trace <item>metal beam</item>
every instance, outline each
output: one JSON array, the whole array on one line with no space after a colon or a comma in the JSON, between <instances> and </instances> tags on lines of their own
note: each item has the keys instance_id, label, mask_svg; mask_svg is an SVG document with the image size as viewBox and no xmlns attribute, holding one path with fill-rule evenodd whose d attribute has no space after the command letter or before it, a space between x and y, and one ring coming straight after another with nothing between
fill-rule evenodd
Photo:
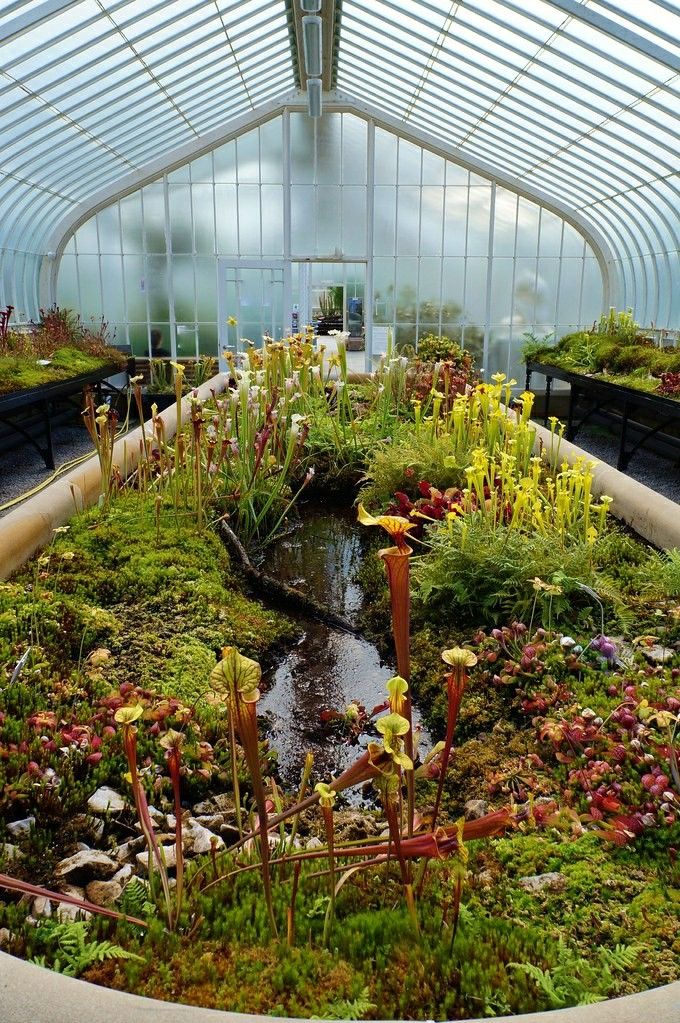
<instances>
[{"instance_id":1,"label":"metal beam","mask_svg":"<svg viewBox=\"0 0 680 1023\"><path fill-rule=\"evenodd\" d=\"M582 21L622 43L632 47L676 73L680 72L680 56L671 50L661 46L617 21L611 19L577 0L551 0L551 5L577 20ZM643 23L634 17L634 5L631 15L626 11L625 17L629 17L639 25ZM655 26L649 25L651 31L656 31Z\"/></svg>"},{"instance_id":2,"label":"metal beam","mask_svg":"<svg viewBox=\"0 0 680 1023\"><path fill-rule=\"evenodd\" d=\"M44 0L44 2L26 12L17 16L0 27L0 44L4 44L64 11L79 4L82 0Z\"/></svg>"}]
</instances>

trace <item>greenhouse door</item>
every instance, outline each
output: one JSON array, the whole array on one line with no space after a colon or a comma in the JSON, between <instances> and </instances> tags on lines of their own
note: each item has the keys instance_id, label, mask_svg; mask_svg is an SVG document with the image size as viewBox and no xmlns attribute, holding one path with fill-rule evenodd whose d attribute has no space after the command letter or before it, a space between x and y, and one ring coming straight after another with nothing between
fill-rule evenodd
<instances>
[{"instance_id":1,"label":"greenhouse door","mask_svg":"<svg viewBox=\"0 0 680 1023\"><path fill-rule=\"evenodd\" d=\"M218 299L220 362L223 363L222 353L225 349L234 352L249 348L244 339L250 340L256 347L261 347L263 335L267 335L277 339L283 336L289 326L283 314L288 305L290 271L284 261L259 262L224 258L218 261Z\"/></svg>"}]
</instances>

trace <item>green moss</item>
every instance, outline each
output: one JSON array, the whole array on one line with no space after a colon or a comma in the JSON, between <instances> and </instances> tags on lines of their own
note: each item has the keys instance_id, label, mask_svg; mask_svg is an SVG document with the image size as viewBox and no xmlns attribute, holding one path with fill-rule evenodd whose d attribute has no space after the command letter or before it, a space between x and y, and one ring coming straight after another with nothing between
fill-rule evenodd
<instances>
[{"instance_id":1,"label":"green moss","mask_svg":"<svg viewBox=\"0 0 680 1023\"><path fill-rule=\"evenodd\" d=\"M69 379L88 373L97 371L103 367L119 361L120 354L112 349L111 356L105 358L84 352L75 347L65 347L56 350L50 357L50 366L39 366L34 355L0 356L0 394L34 388L41 385Z\"/></svg>"}]
</instances>

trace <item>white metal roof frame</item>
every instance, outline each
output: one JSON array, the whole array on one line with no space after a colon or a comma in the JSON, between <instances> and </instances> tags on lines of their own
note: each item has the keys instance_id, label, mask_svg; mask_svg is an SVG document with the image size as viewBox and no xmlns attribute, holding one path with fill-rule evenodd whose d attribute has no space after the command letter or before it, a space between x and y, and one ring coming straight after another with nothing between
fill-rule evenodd
<instances>
[{"instance_id":1,"label":"white metal roof frame","mask_svg":"<svg viewBox=\"0 0 680 1023\"><path fill-rule=\"evenodd\" d=\"M606 301L633 306L639 318L671 326L671 293L680 286L678 143L680 132L680 0L490 0L324 0L324 55L325 109L351 109L553 210L579 229L596 253L604 276ZM302 106L298 0L0 0L0 146L0 250L5 250L0 269L9 298L48 301L59 254L72 231L99 207L285 109ZM39 289L36 268L49 253Z\"/></svg>"}]
</instances>

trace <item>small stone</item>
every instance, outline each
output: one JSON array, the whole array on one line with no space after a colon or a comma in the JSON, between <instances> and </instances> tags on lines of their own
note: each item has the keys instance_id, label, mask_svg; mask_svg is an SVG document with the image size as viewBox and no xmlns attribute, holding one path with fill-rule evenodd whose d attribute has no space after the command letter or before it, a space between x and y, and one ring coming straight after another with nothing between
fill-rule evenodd
<instances>
[{"instance_id":1,"label":"small stone","mask_svg":"<svg viewBox=\"0 0 680 1023\"><path fill-rule=\"evenodd\" d=\"M376 836L381 831L374 815L368 812L353 810L346 810L335 813L336 835L338 841L352 841Z\"/></svg>"},{"instance_id":2,"label":"small stone","mask_svg":"<svg viewBox=\"0 0 680 1023\"><path fill-rule=\"evenodd\" d=\"M88 663L94 667L99 667L111 659L112 655L110 650L106 648L98 648L91 653L88 658Z\"/></svg>"},{"instance_id":3,"label":"small stone","mask_svg":"<svg viewBox=\"0 0 680 1023\"><path fill-rule=\"evenodd\" d=\"M119 899L122 894L123 889L119 881L113 880L105 881L98 880L90 882L86 887L86 894L89 901L99 906L108 906L112 905Z\"/></svg>"},{"instance_id":4,"label":"small stone","mask_svg":"<svg viewBox=\"0 0 680 1023\"><path fill-rule=\"evenodd\" d=\"M663 665L674 658L674 650L659 644L656 644L648 648L642 647L642 652L646 659L652 664Z\"/></svg>"},{"instance_id":5,"label":"small stone","mask_svg":"<svg viewBox=\"0 0 680 1023\"><path fill-rule=\"evenodd\" d=\"M539 894L546 891L560 891L564 889L568 879L562 874L558 872L546 872L548 873L537 875L527 876L519 878L519 883L522 888L533 894Z\"/></svg>"},{"instance_id":6,"label":"small stone","mask_svg":"<svg viewBox=\"0 0 680 1023\"><path fill-rule=\"evenodd\" d=\"M35 817L29 815L29 817L16 821L7 824L7 830L12 837L18 839L27 837L30 835L31 829L35 827Z\"/></svg>"},{"instance_id":7,"label":"small stone","mask_svg":"<svg viewBox=\"0 0 680 1023\"><path fill-rule=\"evenodd\" d=\"M305 848L308 850L315 850L319 849L324 848L324 844L318 837L314 836L308 840Z\"/></svg>"},{"instance_id":8,"label":"small stone","mask_svg":"<svg viewBox=\"0 0 680 1023\"><path fill-rule=\"evenodd\" d=\"M165 861L166 868L169 869L176 867L176 846L173 844L168 846L161 846ZM136 858L137 863L144 869L148 870L149 853L146 849L145 851L137 853ZM155 856L152 861L156 865Z\"/></svg>"},{"instance_id":9,"label":"small stone","mask_svg":"<svg viewBox=\"0 0 680 1023\"><path fill-rule=\"evenodd\" d=\"M97 842L101 840L103 836L105 827L104 821L97 817L82 813L74 816L70 822L76 834L80 835L88 839L92 842Z\"/></svg>"},{"instance_id":10,"label":"small stone","mask_svg":"<svg viewBox=\"0 0 680 1023\"><path fill-rule=\"evenodd\" d=\"M76 849L78 852L89 851L91 850L91 847L85 842L80 841L76 843Z\"/></svg>"},{"instance_id":11,"label":"small stone","mask_svg":"<svg viewBox=\"0 0 680 1023\"><path fill-rule=\"evenodd\" d=\"M62 860L55 868L55 874L56 878L63 878L81 872L99 878L107 878L113 875L119 868L119 863L102 851L86 849L78 852L73 855Z\"/></svg>"},{"instance_id":12,"label":"small stone","mask_svg":"<svg viewBox=\"0 0 680 1023\"><path fill-rule=\"evenodd\" d=\"M52 908L51 901L47 898L40 896L34 899L32 903L31 910L32 915L37 918L41 917L48 918L52 916Z\"/></svg>"},{"instance_id":13,"label":"small stone","mask_svg":"<svg viewBox=\"0 0 680 1023\"><path fill-rule=\"evenodd\" d=\"M232 795L225 793L221 793L197 804L193 808L193 814L197 817L217 813L228 813L234 811L234 804Z\"/></svg>"},{"instance_id":14,"label":"small stone","mask_svg":"<svg viewBox=\"0 0 680 1023\"><path fill-rule=\"evenodd\" d=\"M0 843L0 862L5 861L10 862L22 859L24 858L24 854L16 845L9 843Z\"/></svg>"},{"instance_id":15,"label":"small stone","mask_svg":"<svg viewBox=\"0 0 680 1023\"><path fill-rule=\"evenodd\" d=\"M214 834L209 830L201 825L195 818L189 818L187 826L182 828L183 844L188 854L199 855L209 853L213 847L217 850L223 849L226 846L222 837Z\"/></svg>"},{"instance_id":16,"label":"small stone","mask_svg":"<svg viewBox=\"0 0 680 1023\"><path fill-rule=\"evenodd\" d=\"M200 825L212 831L219 831L219 830L225 822L223 813L214 813L216 814L204 815L195 818ZM173 817L173 822L171 825L169 816L168 818L168 824L171 828L175 826Z\"/></svg>"},{"instance_id":17,"label":"small stone","mask_svg":"<svg viewBox=\"0 0 680 1023\"><path fill-rule=\"evenodd\" d=\"M126 863L114 874L111 880L116 882L120 885L124 887L125 883L134 875L134 872L132 864Z\"/></svg>"},{"instance_id":18,"label":"small stone","mask_svg":"<svg viewBox=\"0 0 680 1023\"><path fill-rule=\"evenodd\" d=\"M89 798L87 806L90 813L96 814L117 813L123 810L127 807L127 801L117 792L111 788L106 786L102 786Z\"/></svg>"},{"instance_id":19,"label":"small stone","mask_svg":"<svg viewBox=\"0 0 680 1023\"><path fill-rule=\"evenodd\" d=\"M9 947L12 937L12 935L8 928L2 927L0 930L0 948L5 948Z\"/></svg>"},{"instance_id":20,"label":"small stone","mask_svg":"<svg viewBox=\"0 0 680 1023\"><path fill-rule=\"evenodd\" d=\"M562 636L560 640L560 645L562 649L569 650L573 648L576 644L576 641L572 637L568 636Z\"/></svg>"},{"instance_id":21,"label":"small stone","mask_svg":"<svg viewBox=\"0 0 680 1023\"><path fill-rule=\"evenodd\" d=\"M465 802L464 813L466 820L476 820L485 816L489 811L488 803L482 799L472 799Z\"/></svg>"},{"instance_id":22,"label":"small stone","mask_svg":"<svg viewBox=\"0 0 680 1023\"><path fill-rule=\"evenodd\" d=\"M115 847L112 851L111 855L120 863L124 863L132 860L137 852L145 847L145 839L143 835L137 838L131 839Z\"/></svg>"},{"instance_id":23,"label":"small stone","mask_svg":"<svg viewBox=\"0 0 680 1023\"><path fill-rule=\"evenodd\" d=\"M585 707L581 712L581 717L586 721L593 721L597 717L597 713L590 707Z\"/></svg>"},{"instance_id":24,"label":"small stone","mask_svg":"<svg viewBox=\"0 0 680 1023\"><path fill-rule=\"evenodd\" d=\"M57 919L61 922L90 919L92 915L91 912L70 904L60 902L57 906L56 913ZM84 888L67 884L61 884L60 889L62 894L83 900L86 898Z\"/></svg>"}]
</instances>

